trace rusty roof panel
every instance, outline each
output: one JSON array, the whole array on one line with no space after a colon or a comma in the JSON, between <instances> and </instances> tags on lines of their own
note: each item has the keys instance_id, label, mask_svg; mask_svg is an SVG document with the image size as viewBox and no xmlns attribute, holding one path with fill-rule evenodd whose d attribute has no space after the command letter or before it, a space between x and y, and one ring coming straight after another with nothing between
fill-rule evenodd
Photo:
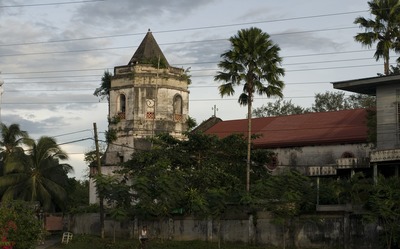
<instances>
[{"instance_id":1,"label":"rusty roof panel","mask_svg":"<svg viewBox=\"0 0 400 249\"><path fill-rule=\"evenodd\" d=\"M330 112L312 113L297 115L282 116L261 118L252 119L252 133L261 136L253 141L255 147L263 148L294 147L310 145L332 144L353 143L360 143L367 142L366 109L355 109L353 110L347 110ZM207 134L214 134L220 137L225 137L233 133L239 133L244 134L247 138L247 119L224 121L218 123L206 131Z\"/></svg>"}]
</instances>

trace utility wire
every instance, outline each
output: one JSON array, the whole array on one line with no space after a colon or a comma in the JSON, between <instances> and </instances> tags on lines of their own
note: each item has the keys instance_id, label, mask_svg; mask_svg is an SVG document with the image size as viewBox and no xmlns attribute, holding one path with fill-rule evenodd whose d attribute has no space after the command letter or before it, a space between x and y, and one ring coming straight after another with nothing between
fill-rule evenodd
<instances>
[{"instance_id":1,"label":"utility wire","mask_svg":"<svg viewBox=\"0 0 400 249\"><path fill-rule=\"evenodd\" d=\"M80 142L88 140L93 140L93 138L89 138L91 137L88 138L84 138L80 139L67 142L62 143L58 143L58 145L64 145L74 143Z\"/></svg>"},{"instance_id":2,"label":"utility wire","mask_svg":"<svg viewBox=\"0 0 400 249\"><path fill-rule=\"evenodd\" d=\"M17 102L5 101L1 104L6 105L39 105L60 104L106 104L109 102L101 101L62 101L42 102L23 102L25 103ZM220 101L238 101L238 99L236 98L206 98L202 99L190 99L191 102L195 102ZM315 98L315 96L288 96L286 97L281 98L284 99L292 99L297 98L295 99L304 98ZM266 98L253 98L256 100L261 100Z\"/></svg>"},{"instance_id":3,"label":"utility wire","mask_svg":"<svg viewBox=\"0 0 400 249\"><path fill-rule=\"evenodd\" d=\"M111 67L107 67L105 68L83 69L75 69L57 70L41 71L37 72L33 71L23 72L2 72L2 75L8 75L31 74L57 73L76 72L81 72L100 71L104 71L111 70ZM342 54L357 53L373 51L372 49L366 49L364 50L343 51L320 53L309 54L293 55L283 56L283 58L290 58L305 57L318 56L338 54ZM288 66L304 64L316 64L320 63L343 62L347 62L352 61L373 59L372 57L370 58L354 58L334 60L328 60L309 62L296 63L282 64ZM219 61L214 61L210 62L191 62L176 64L176 66L185 66L197 64L217 64ZM74 75L70 76L45 76L49 78L58 77L82 77L99 76L97 75ZM190 70L190 72L194 72L212 70L217 70L215 69L198 69ZM22 79L20 78L5 78L8 79ZM24 78L27 79L35 79L33 78ZM43 78L43 76L37 78Z\"/></svg>"},{"instance_id":4,"label":"utility wire","mask_svg":"<svg viewBox=\"0 0 400 249\"><path fill-rule=\"evenodd\" d=\"M209 29L221 28L237 26L249 25L265 23L272 23L277 22L292 21L306 19L320 18L327 17L344 15L355 14L359 13L368 12L368 10L359 10L357 11L343 12L315 15L295 17L278 19L258 21L238 23L207 26L177 29L165 30L156 31L152 31L152 33L158 34L165 33L172 33L176 32L191 31ZM137 36L147 34L143 32L139 32L137 33L117 34L100 36L84 37L72 39L66 39L45 41L33 42L22 43L18 43L0 44L0 46L13 46L28 45L41 44L61 42L66 42L86 40L99 39L120 37L131 36ZM105 0L95 0L91 1L87 1L69 2L72 3L95 2ZM345 28L337 28L340 29L352 29L355 27L347 27ZM296 32L291 32L287 34L298 33ZM276 34L277 35L281 35L284 33ZM335 28L330 30L336 30ZM13 7L12 5L8 7ZM222 40L227 40L226 38Z\"/></svg>"},{"instance_id":5,"label":"utility wire","mask_svg":"<svg viewBox=\"0 0 400 249\"><path fill-rule=\"evenodd\" d=\"M80 53L86 52L101 51L134 48L139 46L122 46L120 47L97 48L86 49L74 50L60 51L38 52L27 53L5 54L1 54L0 57L11 57L21 56L44 55L57 54ZM356 27L345 27L343 28L324 29L312 30L304 31L292 32L273 34L271 34L271 36L278 35L288 35L304 33L318 32L329 31L335 31L343 29L353 29ZM216 39L214 40L204 40L198 41L182 42L160 43L159 42L159 46L177 45L181 45L185 43L200 43L207 42L224 41L228 41L228 39Z\"/></svg>"},{"instance_id":6,"label":"utility wire","mask_svg":"<svg viewBox=\"0 0 400 249\"><path fill-rule=\"evenodd\" d=\"M53 6L64 5L73 4L77 4L90 3L99 2L103 2L106 0L83 0L85 1L80 1L62 2L44 3L32 4L6 5L0 5L0 8L13 8L30 7L34 7Z\"/></svg>"},{"instance_id":7,"label":"utility wire","mask_svg":"<svg viewBox=\"0 0 400 249\"><path fill-rule=\"evenodd\" d=\"M89 131L92 131L89 129L86 129L82 130L72 132L66 133L65 133L53 136L51 136L55 138L58 137L70 135L81 133Z\"/></svg>"}]
</instances>

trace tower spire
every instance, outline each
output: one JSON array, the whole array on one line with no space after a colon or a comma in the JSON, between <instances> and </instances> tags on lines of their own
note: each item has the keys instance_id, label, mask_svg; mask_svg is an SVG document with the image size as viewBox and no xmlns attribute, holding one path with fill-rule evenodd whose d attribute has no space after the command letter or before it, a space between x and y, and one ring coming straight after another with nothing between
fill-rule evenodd
<instances>
[{"instance_id":1,"label":"tower spire","mask_svg":"<svg viewBox=\"0 0 400 249\"><path fill-rule=\"evenodd\" d=\"M148 31L141 43L134 54L129 62L129 64L156 64L160 60L163 66L164 66L168 67L169 65L167 60L155 39L150 29L148 29Z\"/></svg>"}]
</instances>

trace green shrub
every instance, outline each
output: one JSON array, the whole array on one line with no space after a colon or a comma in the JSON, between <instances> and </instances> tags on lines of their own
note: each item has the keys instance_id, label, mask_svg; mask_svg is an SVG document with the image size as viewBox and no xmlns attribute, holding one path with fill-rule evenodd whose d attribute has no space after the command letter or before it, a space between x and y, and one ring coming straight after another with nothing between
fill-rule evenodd
<instances>
[{"instance_id":1,"label":"green shrub","mask_svg":"<svg viewBox=\"0 0 400 249\"><path fill-rule=\"evenodd\" d=\"M35 248L42 231L41 221L37 217L35 211L34 204L20 201L14 201L12 202L3 202L0 207L0 231L2 231L2 236L6 236L7 240L13 245L12 249L28 249Z\"/></svg>"}]
</instances>

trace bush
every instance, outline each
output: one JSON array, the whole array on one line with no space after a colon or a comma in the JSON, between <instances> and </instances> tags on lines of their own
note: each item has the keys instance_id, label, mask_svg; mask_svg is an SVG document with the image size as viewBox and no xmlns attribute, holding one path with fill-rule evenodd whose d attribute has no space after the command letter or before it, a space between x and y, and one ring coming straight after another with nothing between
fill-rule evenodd
<instances>
[{"instance_id":1,"label":"bush","mask_svg":"<svg viewBox=\"0 0 400 249\"><path fill-rule=\"evenodd\" d=\"M35 247L40 236L42 231L41 222L37 217L34 208L33 204L20 201L14 201L10 202L2 203L0 207L0 234L2 238L3 242L2 249L30 249Z\"/></svg>"}]
</instances>

